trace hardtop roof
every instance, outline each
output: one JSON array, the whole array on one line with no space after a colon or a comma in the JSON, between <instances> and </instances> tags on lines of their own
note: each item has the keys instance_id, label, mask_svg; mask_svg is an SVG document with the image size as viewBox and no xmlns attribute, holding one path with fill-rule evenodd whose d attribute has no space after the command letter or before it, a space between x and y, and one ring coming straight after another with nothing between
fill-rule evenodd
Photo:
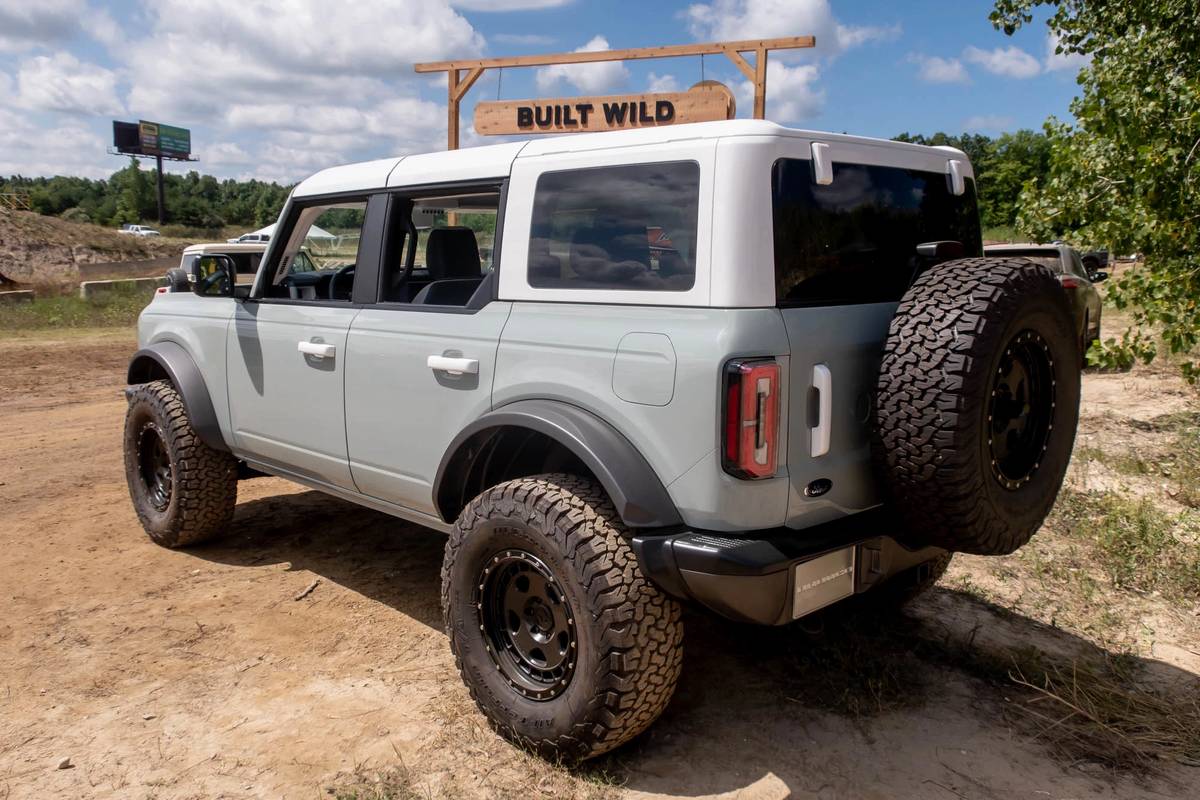
<instances>
[{"instance_id":1,"label":"hardtop roof","mask_svg":"<svg viewBox=\"0 0 1200 800\"><path fill-rule=\"evenodd\" d=\"M766 120L738 119L606 132L555 135L521 141L396 157L333 167L320 171L297 185L293 196L300 197L421 184L507 177L515 160L566 152L579 152L672 142L747 136L771 136L884 146L899 150L939 150L966 160L965 154L953 148L941 146L937 148L883 139L790 128Z\"/></svg>"}]
</instances>

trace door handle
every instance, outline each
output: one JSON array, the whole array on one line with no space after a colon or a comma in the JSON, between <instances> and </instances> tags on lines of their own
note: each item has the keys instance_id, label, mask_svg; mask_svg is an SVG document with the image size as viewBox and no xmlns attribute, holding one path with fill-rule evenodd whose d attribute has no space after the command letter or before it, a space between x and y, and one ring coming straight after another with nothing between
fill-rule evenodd
<instances>
[{"instance_id":1,"label":"door handle","mask_svg":"<svg viewBox=\"0 0 1200 800\"><path fill-rule=\"evenodd\" d=\"M335 345L308 341L300 341L298 344L298 351L303 354L312 356L318 358L333 358L336 353L336 349Z\"/></svg>"},{"instance_id":2,"label":"door handle","mask_svg":"<svg viewBox=\"0 0 1200 800\"><path fill-rule=\"evenodd\" d=\"M430 355L427 359L427 365L431 370L445 372L450 375L477 374L479 370L479 362L475 359L451 357L436 355Z\"/></svg>"},{"instance_id":3,"label":"door handle","mask_svg":"<svg viewBox=\"0 0 1200 800\"><path fill-rule=\"evenodd\" d=\"M810 455L814 458L825 455L830 450L832 402L832 376L829 367L824 364L818 364L813 366L812 385L818 396L817 411L818 417L816 424L812 426L811 435Z\"/></svg>"}]
</instances>

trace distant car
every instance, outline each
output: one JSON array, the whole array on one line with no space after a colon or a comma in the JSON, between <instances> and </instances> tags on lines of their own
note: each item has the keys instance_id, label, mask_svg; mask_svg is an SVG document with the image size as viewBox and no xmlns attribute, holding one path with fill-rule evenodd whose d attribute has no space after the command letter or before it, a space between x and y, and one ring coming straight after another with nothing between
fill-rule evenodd
<instances>
[{"instance_id":1,"label":"distant car","mask_svg":"<svg viewBox=\"0 0 1200 800\"><path fill-rule=\"evenodd\" d=\"M1106 279L1109 275L1100 269L1090 270L1077 250L1065 244L1018 244L985 245L985 255L989 257L1023 257L1052 269L1067 293L1075 318L1080 340L1081 353L1086 354L1092 342L1099 340L1102 308L1100 297L1094 285ZM1103 252L1105 266L1108 258L1107 251L1092 251L1089 256Z\"/></svg>"},{"instance_id":2,"label":"distant car","mask_svg":"<svg viewBox=\"0 0 1200 800\"><path fill-rule=\"evenodd\" d=\"M267 243L270 239L270 234L260 233L249 233L227 240L228 243Z\"/></svg>"},{"instance_id":3,"label":"distant car","mask_svg":"<svg viewBox=\"0 0 1200 800\"><path fill-rule=\"evenodd\" d=\"M156 237L161 235L159 231L143 225L129 224L124 224L117 232L122 234L145 237Z\"/></svg>"},{"instance_id":4,"label":"distant car","mask_svg":"<svg viewBox=\"0 0 1200 800\"><path fill-rule=\"evenodd\" d=\"M1106 249L1099 249L1083 252L1080 256L1084 267L1089 277L1106 269L1109 265L1110 260L1109 251Z\"/></svg>"}]
</instances>

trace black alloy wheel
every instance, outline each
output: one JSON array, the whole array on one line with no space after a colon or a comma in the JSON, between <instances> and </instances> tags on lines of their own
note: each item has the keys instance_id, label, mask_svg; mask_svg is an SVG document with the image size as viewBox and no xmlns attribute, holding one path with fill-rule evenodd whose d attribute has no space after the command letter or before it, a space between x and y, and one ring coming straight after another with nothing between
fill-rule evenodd
<instances>
[{"instance_id":1,"label":"black alloy wheel","mask_svg":"<svg viewBox=\"0 0 1200 800\"><path fill-rule=\"evenodd\" d=\"M498 670L517 693L534 700L549 700L561 694L569 684L574 671L578 644L574 615L558 582L546 564L535 555L520 549L507 549L497 553L485 563L479 578L479 596L477 605L481 627L489 644L488 651Z\"/></svg>"},{"instance_id":2,"label":"black alloy wheel","mask_svg":"<svg viewBox=\"0 0 1200 800\"><path fill-rule=\"evenodd\" d=\"M172 469L169 452L159 426L153 422L147 422L142 428L138 436L137 455L138 473L146 491L146 495L152 506L159 511L165 511L170 505L173 487Z\"/></svg>"},{"instance_id":3,"label":"black alloy wheel","mask_svg":"<svg viewBox=\"0 0 1200 800\"><path fill-rule=\"evenodd\" d=\"M1053 427L1056 399L1056 384L1053 359L1048 345L1041 335L1031 330L1025 330L1016 334L1006 347L994 377L987 416L989 450L993 475L1007 490L1016 490L1031 479L1040 467Z\"/></svg>"}]
</instances>

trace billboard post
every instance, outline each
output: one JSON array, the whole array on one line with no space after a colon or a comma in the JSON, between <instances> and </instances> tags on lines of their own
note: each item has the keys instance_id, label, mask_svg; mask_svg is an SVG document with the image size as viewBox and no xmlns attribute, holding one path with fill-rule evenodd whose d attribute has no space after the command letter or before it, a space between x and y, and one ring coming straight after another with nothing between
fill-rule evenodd
<instances>
[{"instance_id":1,"label":"billboard post","mask_svg":"<svg viewBox=\"0 0 1200 800\"><path fill-rule=\"evenodd\" d=\"M135 123L113 120L113 147L108 151L112 154L128 155L139 158L154 158L157 170L156 193L159 225L165 223L165 196L163 170L163 160L186 161L198 161L191 154L191 137L188 129L143 120Z\"/></svg>"}]
</instances>

